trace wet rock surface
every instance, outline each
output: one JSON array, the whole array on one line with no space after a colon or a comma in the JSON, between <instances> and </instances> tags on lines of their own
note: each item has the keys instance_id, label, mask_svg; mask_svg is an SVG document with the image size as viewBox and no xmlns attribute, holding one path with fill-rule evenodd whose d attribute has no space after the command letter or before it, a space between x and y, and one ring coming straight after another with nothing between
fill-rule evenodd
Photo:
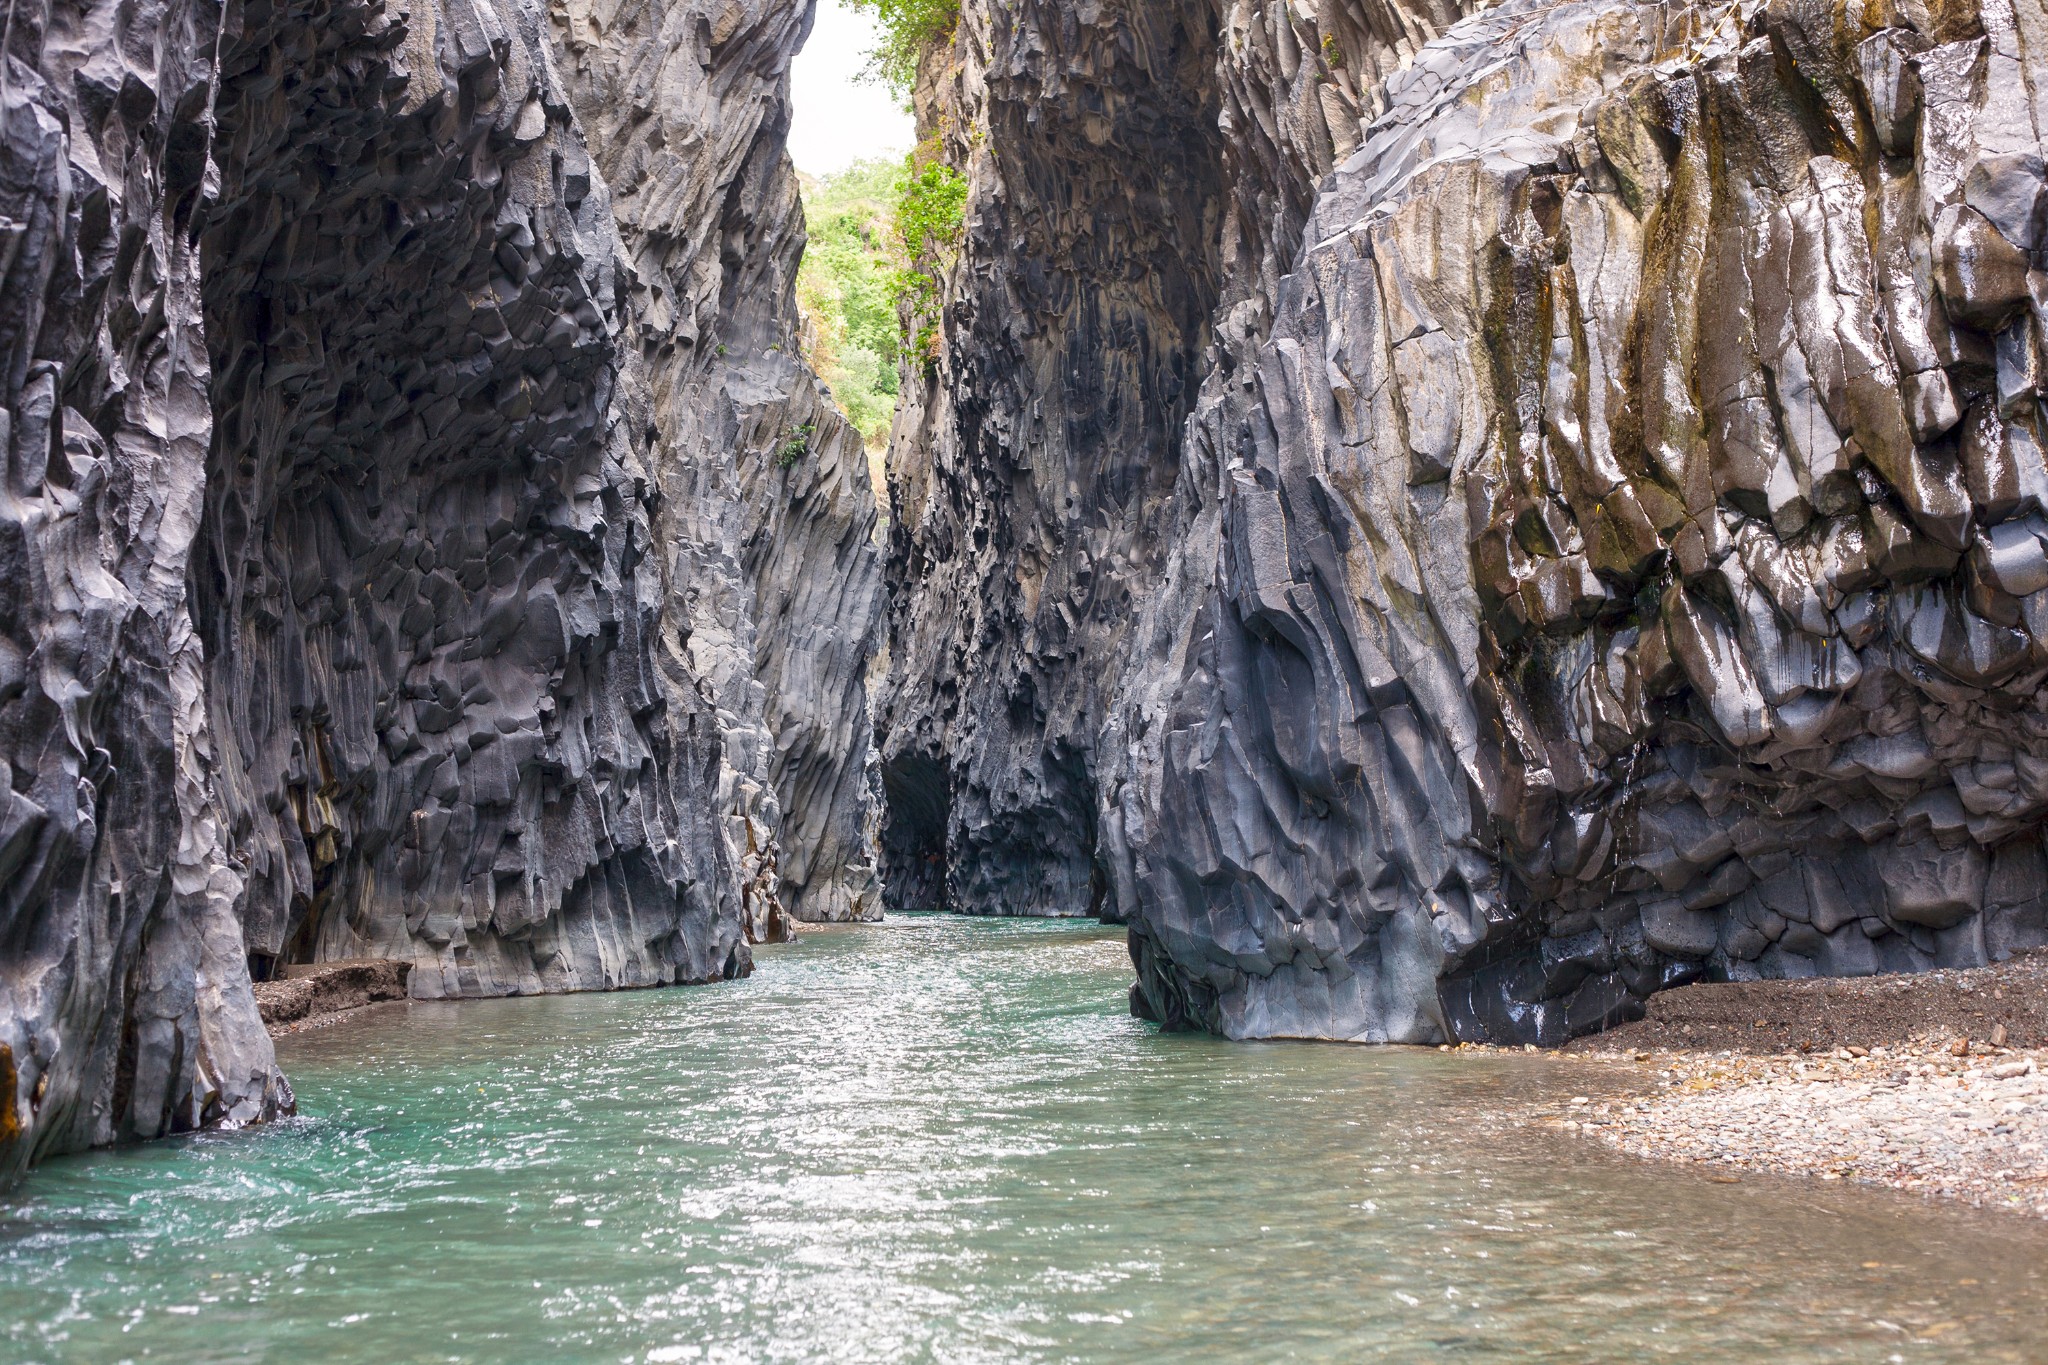
<instances>
[{"instance_id":1,"label":"wet rock surface","mask_svg":"<svg viewBox=\"0 0 2048 1365\"><path fill-rule=\"evenodd\" d=\"M590 989L713 980L749 970L748 942L783 936L791 916L854 918L876 906L864 675L880 604L871 497L856 440L793 354L801 214L784 150L787 64L808 30L807 6L758 4L301 4L56 6L26 8L9 27L0 162L0 443L10 459L0 541L14 546L0 631L0 750L14 775L1 833L0 1178L43 1152L277 1114L289 1106L250 986L294 964L378 956L408 963L418 997Z\"/></svg>"},{"instance_id":2,"label":"wet rock surface","mask_svg":"<svg viewBox=\"0 0 2048 1365\"><path fill-rule=\"evenodd\" d=\"M2033 88L2048 30L2030 6L1636 5L1509 3L1472 17L1336 5L1174 9L1184 32L1212 35L1223 182L1188 186L1217 232L1215 298L1168 508L1126 498L1066 536L1095 562L1165 566L1133 577L1136 624L1068 644L1095 665L1061 689L991 672L1049 611L1077 620L1070 593L950 637L957 665L932 668L940 611L1010 591L971 530L1033 519L1000 479L971 477L948 432L900 424L892 459L895 682L885 724L891 830L915 830L887 865L908 900L1038 909L1047 893L1010 869L1051 843L1093 863L1088 897L1071 871L1059 906L1129 920L1142 1014L1230 1035L1556 1043L1633 1018L1653 992L1690 981L1844 976L1978 965L2048 939L2042 605L2048 586L2041 457L2043 174ZM1026 210L999 169L1023 141L973 97L940 96L926 114L970 179L970 247L950 281L937 385L958 409L992 351L974 322L1015 276L1098 299L1111 291L1007 226ZM986 804L997 764L929 719L954 704L980 717L1021 695L1004 743L1017 759L1085 769L1100 804L1055 838ZM1014 51L1062 53L1061 72L1150 48L1145 26L1107 5ZM972 92L1008 39L971 4L961 38L925 80ZM1116 674L1100 729L1036 721ZM1091 145L1117 150L1123 101L1101 100ZM1018 427L987 466L1058 446ZM906 684L927 677L941 699L905 704Z\"/></svg>"}]
</instances>

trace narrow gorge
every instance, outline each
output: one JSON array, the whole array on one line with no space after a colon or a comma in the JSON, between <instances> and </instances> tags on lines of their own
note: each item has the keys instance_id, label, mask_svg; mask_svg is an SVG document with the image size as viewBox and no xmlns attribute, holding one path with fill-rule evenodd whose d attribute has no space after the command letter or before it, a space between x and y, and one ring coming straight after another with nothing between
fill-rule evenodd
<instances>
[{"instance_id":1,"label":"narrow gorge","mask_svg":"<svg viewBox=\"0 0 2048 1365\"><path fill-rule=\"evenodd\" d=\"M957 225L915 244L882 506L857 433L807 363L795 281L806 233L788 136L791 66L813 24L811 0L24 0L7 11L0 89L0 758L0 1181L55 1153L284 1115L294 1106L252 986L306 964L396 959L418 1001L732 981L799 923L873 921L889 910L1101 919L1126 928L1141 1019L1231 1037L1554 1046L1639 1017L1654 992L1685 984L1978 967L2048 943L2048 170L2048 12L2035 0L1503 0L970 0L920 8L915 162L961 187Z\"/></svg>"}]
</instances>

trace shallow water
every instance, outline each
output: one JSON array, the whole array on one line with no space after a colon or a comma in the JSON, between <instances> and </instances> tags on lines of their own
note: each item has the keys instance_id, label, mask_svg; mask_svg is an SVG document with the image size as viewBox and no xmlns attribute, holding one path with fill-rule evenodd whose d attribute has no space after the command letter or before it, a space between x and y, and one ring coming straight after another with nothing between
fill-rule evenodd
<instances>
[{"instance_id":1,"label":"shallow water","mask_svg":"<svg viewBox=\"0 0 2048 1365\"><path fill-rule=\"evenodd\" d=\"M1639 1166L1487 1121L1488 1106L1542 1095L1560 1082L1557 1060L1167 1038L1124 1014L1129 968L1119 936L1085 924L916 918L765 951L751 981L702 990L393 1007L280 1044L307 1116L257 1133L213 1136L52 1162L0 1202L0 1358L30 1360L559 1361L1368 1359L1806 1361L1980 1361L2048 1358L2048 1229L1876 1193L1753 1178L1729 1186L1689 1169Z\"/></svg>"}]
</instances>

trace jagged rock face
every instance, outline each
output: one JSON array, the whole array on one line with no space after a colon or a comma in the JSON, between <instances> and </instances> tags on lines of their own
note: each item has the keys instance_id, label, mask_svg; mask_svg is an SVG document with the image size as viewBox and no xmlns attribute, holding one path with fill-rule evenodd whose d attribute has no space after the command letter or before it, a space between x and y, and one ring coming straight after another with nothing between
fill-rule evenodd
<instances>
[{"instance_id":1,"label":"jagged rock face","mask_svg":"<svg viewBox=\"0 0 2048 1365\"><path fill-rule=\"evenodd\" d=\"M872 503L858 446L791 352L801 219L783 146L787 65L809 25L805 6L776 3L621 7L601 13L453 0L398 15L372 0L316 6L254 2L226 9L60 3L20 15L11 29L0 173L0 324L11 563L0 650L0 751L14 776L0 822L0 1179L47 1151L275 1114L291 1103L250 996L250 966L364 956L409 960L416 996L601 988L715 979L748 970L747 939L777 936L789 915L857 916L875 903L863 676L879 609ZM787 429L808 426L802 458L785 460Z\"/></svg>"},{"instance_id":2,"label":"jagged rock face","mask_svg":"<svg viewBox=\"0 0 2048 1365\"><path fill-rule=\"evenodd\" d=\"M910 366L890 452L892 499L890 665L878 709L885 787L884 873L891 903L989 913L1121 915L1130 898L1110 893L1115 866L1099 845L1098 811L1116 809L1100 787L1110 695L1141 604L1154 592L1196 489L1175 490L1181 429L1203 380L1229 352L1213 342L1261 330L1312 203L1312 184L1358 143L1359 111L1378 95L1377 74L1394 69L1452 15L1429 8L1334 9L1322 30L1295 28L1258 3L990 5L969 0L952 47L926 63L917 95L921 129L968 178L965 243L943 282L944 330L931 364ZM1351 54L1331 75L1319 32Z\"/></svg>"},{"instance_id":3,"label":"jagged rock face","mask_svg":"<svg viewBox=\"0 0 2048 1365\"><path fill-rule=\"evenodd\" d=\"M709 688L725 743L718 807L747 876L747 920L757 938L774 938L781 913L814 923L879 917L866 672L881 631L881 558L873 546L875 503L859 438L797 357L794 279L803 244L801 204L784 148L789 118L782 76L809 28L808 4L578 3L556 12L578 115L611 193L629 265L625 288L637 324L630 336L642 379L628 387L636 421L652 424L659 449L685 454L656 462L668 523L670 648Z\"/></svg>"},{"instance_id":4,"label":"jagged rock face","mask_svg":"<svg viewBox=\"0 0 2048 1365\"><path fill-rule=\"evenodd\" d=\"M2047 809L2048 499L2040 450L2045 185L2031 84L2048 65L2038 8L1510 4L1479 15L1326 3L1228 5L1212 19L1223 183L1190 189L1219 232L1212 333L1169 507L1108 520L1096 557L1169 546L1160 581L1135 580L1136 626L1097 632L1083 679L1118 676L1099 729L1063 729L1059 752L1094 780L1097 817L1020 844L1088 849L1131 931L1141 1013L1236 1036L1553 1042L1628 1016L1649 991L1697 977L1853 973L1975 962L2048 936L2041 830ZM997 528L1033 509L947 445L990 341L972 326L1011 276L1099 289L1015 232L981 234L975 205L1029 213L994 168L1026 155L968 99L931 105L973 184L974 242L949 286L941 394L898 431L895 650L916 643L896 686L931 671L954 695L979 698L1026 633L983 611L949 673L920 625L1002 592L995 560L976 575L953 527L966 512ZM956 889L980 884L978 830L1004 822L961 810L962 775L993 768L957 726L907 729L893 710L886 742L924 789L889 791L891 825L949 823L924 849ZM1096 5L1068 24L1064 68L1141 46L1120 10ZM953 53L961 90L1008 40L972 6ZM1032 762L1055 750L1022 726L1011 746ZM952 505L956 521L920 536L919 510ZM1063 401L1044 376L1012 408Z\"/></svg>"},{"instance_id":5,"label":"jagged rock face","mask_svg":"<svg viewBox=\"0 0 2048 1365\"><path fill-rule=\"evenodd\" d=\"M1323 186L1273 317L1193 423L1185 456L1211 489L1154 609L1116 733L1128 763L1119 809L1144 1010L1231 1034L1556 1042L1629 1015L1650 990L1694 978L1839 974L1969 963L2048 935L2041 842L2048 734L2039 438L2041 161L2024 72L2047 69L2048 23L2004 8L1880 14L1791 5L1714 10L1590 3L1504 6L1459 24L1395 78L1361 149Z\"/></svg>"},{"instance_id":6,"label":"jagged rock face","mask_svg":"<svg viewBox=\"0 0 2048 1365\"><path fill-rule=\"evenodd\" d=\"M195 229L205 193L212 26L204 5L134 4L11 10L0 95L0 435L8 462L0 511L0 750L9 776L0 811L0 1181L41 1153L214 1124L262 1120L292 1104L250 994L238 919L244 873L228 855L210 785L202 649L186 607L185 566L201 517L209 420Z\"/></svg>"},{"instance_id":7,"label":"jagged rock face","mask_svg":"<svg viewBox=\"0 0 2048 1365\"><path fill-rule=\"evenodd\" d=\"M1082 914L1106 905L1107 885L1095 845L1096 749L1115 660L1141 598L1164 565L1163 520L1174 476L1173 437L1193 400L1219 283L1221 148L1213 83L1215 24L1204 3L967 5L953 62L927 66L920 120L969 171L965 242L947 284L945 347L931 366L912 363L892 449L890 669L878 708L887 809L883 862L892 905L983 913Z\"/></svg>"},{"instance_id":8,"label":"jagged rock face","mask_svg":"<svg viewBox=\"0 0 2048 1365\"><path fill-rule=\"evenodd\" d=\"M610 207L569 116L537 15L458 6L429 34L371 5L336 15L244 6L240 31L223 44L218 153L223 188L203 243L215 428L192 606L208 644L211 704L232 846L248 858L250 952L291 961L380 956L414 960L413 993L428 996L625 986L713 978L745 967L731 879L705 817L718 731L687 676L662 675L656 650L664 590L648 445L619 403L621 304Z\"/></svg>"}]
</instances>

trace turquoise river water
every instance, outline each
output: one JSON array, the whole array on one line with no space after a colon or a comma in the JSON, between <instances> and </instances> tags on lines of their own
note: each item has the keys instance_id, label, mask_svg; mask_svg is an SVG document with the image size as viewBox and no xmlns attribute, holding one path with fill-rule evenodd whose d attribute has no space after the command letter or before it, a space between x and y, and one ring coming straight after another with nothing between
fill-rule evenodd
<instances>
[{"instance_id":1,"label":"turquoise river water","mask_svg":"<svg viewBox=\"0 0 2048 1365\"><path fill-rule=\"evenodd\" d=\"M1866 1191L1632 1163L1497 1117L1592 1075L1568 1060L1165 1037L1124 1012L1130 970L1119 935L1088 924L911 918L880 927L826 931L761 955L752 980L703 990L390 1007L279 1044L305 1116L267 1128L53 1161L0 1200L0 1360L351 1362L1463 1360L1507 1361L1975 1361L2048 1359L2048 1232L2029 1222Z\"/></svg>"}]
</instances>

